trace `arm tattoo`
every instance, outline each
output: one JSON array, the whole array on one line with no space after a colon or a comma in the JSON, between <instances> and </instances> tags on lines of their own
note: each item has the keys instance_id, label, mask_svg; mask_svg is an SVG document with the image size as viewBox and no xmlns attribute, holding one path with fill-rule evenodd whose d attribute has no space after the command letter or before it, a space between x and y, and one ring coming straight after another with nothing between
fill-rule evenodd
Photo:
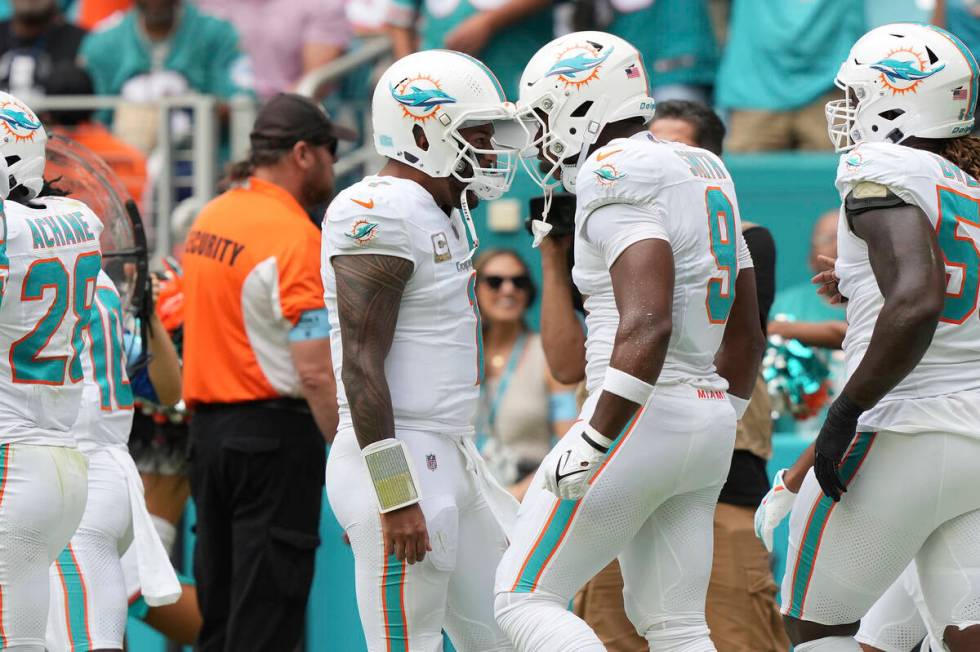
<instances>
[{"instance_id":1,"label":"arm tattoo","mask_svg":"<svg viewBox=\"0 0 980 652\"><path fill-rule=\"evenodd\" d=\"M356 435L361 447L382 439L394 436L394 421L390 393L385 374L384 364L393 340L402 295L413 270L413 263L405 259L383 255L366 254L333 257L332 262L336 275L338 310L343 350L342 377Z\"/></svg>"}]
</instances>

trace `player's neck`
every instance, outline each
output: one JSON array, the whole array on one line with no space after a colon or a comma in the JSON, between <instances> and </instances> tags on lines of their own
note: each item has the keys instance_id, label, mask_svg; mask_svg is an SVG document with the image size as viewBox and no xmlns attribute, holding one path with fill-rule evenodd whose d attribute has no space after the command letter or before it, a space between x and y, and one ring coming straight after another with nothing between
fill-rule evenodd
<instances>
[{"instance_id":1,"label":"player's neck","mask_svg":"<svg viewBox=\"0 0 980 652\"><path fill-rule=\"evenodd\" d=\"M413 167L393 159L389 159L377 175L406 179L415 182L430 194L438 206L449 215L455 206L453 194L449 186L447 178L434 178Z\"/></svg>"},{"instance_id":2,"label":"player's neck","mask_svg":"<svg viewBox=\"0 0 980 652\"><path fill-rule=\"evenodd\" d=\"M614 140L622 138L629 138L646 129L638 120L623 120L607 124L599 135L595 143L590 147L589 154Z\"/></svg>"},{"instance_id":3,"label":"player's neck","mask_svg":"<svg viewBox=\"0 0 980 652\"><path fill-rule=\"evenodd\" d=\"M927 151L937 154L941 154L946 142L944 139L930 139L914 137L909 137L902 142L901 145L916 149Z\"/></svg>"}]
</instances>

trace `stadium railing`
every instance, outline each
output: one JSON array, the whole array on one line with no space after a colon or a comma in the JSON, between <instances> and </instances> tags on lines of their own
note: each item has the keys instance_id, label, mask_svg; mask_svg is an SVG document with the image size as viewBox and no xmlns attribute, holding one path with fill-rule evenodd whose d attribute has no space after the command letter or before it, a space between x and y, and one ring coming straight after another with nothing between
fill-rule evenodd
<instances>
[{"instance_id":1,"label":"stadium railing","mask_svg":"<svg viewBox=\"0 0 980 652\"><path fill-rule=\"evenodd\" d=\"M224 149L219 134L219 120L216 108L221 100L213 96L191 94L165 98L145 104L158 110L156 143L150 155L152 170L149 197L140 207L148 232L154 262L171 253L175 239L173 220L175 214L181 214L181 207L200 207L214 196L219 175L219 162L223 149L232 161L242 157L248 149L249 137L256 110L255 102L248 97L233 98L229 103L229 137ZM34 112L75 110L110 111L135 103L118 96L35 96L27 100ZM171 117L177 112L189 112L189 129L186 134L179 133Z\"/></svg>"}]
</instances>

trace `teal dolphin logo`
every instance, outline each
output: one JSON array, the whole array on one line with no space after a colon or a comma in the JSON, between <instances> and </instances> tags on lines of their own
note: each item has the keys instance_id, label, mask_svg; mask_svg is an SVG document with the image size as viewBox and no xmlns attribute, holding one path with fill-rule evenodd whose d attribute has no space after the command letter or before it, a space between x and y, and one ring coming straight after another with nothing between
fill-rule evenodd
<instances>
[{"instance_id":1,"label":"teal dolphin logo","mask_svg":"<svg viewBox=\"0 0 980 652\"><path fill-rule=\"evenodd\" d=\"M3 107L0 111L0 121L4 122L12 131L28 131L32 132L40 129L42 125L39 121L33 120L23 111L8 107Z\"/></svg>"},{"instance_id":2,"label":"teal dolphin logo","mask_svg":"<svg viewBox=\"0 0 980 652\"><path fill-rule=\"evenodd\" d=\"M416 85L411 86L408 93L398 93L395 85L390 85L390 91L393 98L399 103L406 107L422 109L430 109L440 105L456 103L457 100L444 91L438 88L422 88Z\"/></svg>"},{"instance_id":3,"label":"teal dolphin logo","mask_svg":"<svg viewBox=\"0 0 980 652\"><path fill-rule=\"evenodd\" d=\"M911 82L921 81L939 72L944 69L945 64L939 64L928 70L921 70L916 67L914 61L905 61L889 58L870 64L871 68L880 72L886 77L889 82L894 83L898 81Z\"/></svg>"},{"instance_id":4,"label":"teal dolphin logo","mask_svg":"<svg viewBox=\"0 0 980 652\"><path fill-rule=\"evenodd\" d=\"M372 223L366 220L358 220L352 227L350 232L344 234L349 238L353 240L359 245L365 244L376 237L378 225L377 223Z\"/></svg>"},{"instance_id":5,"label":"teal dolphin logo","mask_svg":"<svg viewBox=\"0 0 980 652\"><path fill-rule=\"evenodd\" d=\"M626 173L620 173L610 164L606 164L594 170L594 174L599 178L600 182L606 184L615 182L626 177Z\"/></svg>"},{"instance_id":6,"label":"teal dolphin logo","mask_svg":"<svg viewBox=\"0 0 980 652\"><path fill-rule=\"evenodd\" d=\"M611 46L598 56L590 56L584 53L580 53L570 57L559 59L545 74L546 77L553 76L559 76L574 79L578 74L593 70L606 61L615 48Z\"/></svg>"}]
</instances>

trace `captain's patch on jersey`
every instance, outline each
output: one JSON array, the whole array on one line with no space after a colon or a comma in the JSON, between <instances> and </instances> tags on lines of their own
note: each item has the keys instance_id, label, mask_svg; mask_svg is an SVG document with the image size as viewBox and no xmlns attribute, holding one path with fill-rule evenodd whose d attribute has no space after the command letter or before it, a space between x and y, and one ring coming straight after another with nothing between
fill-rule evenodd
<instances>
[{"instance_id":1,"label":"captain's patch on jersey","mask_svg":"<svg viewBox=\"0 0 980 652\"><path fill-rule=\"evenodd\" d=\"M377 237L378 224L369 221L365 219L358 219L352 226L350 231L344 234L358 245L364 245Z\"/></svg>"},{"instance_id":2,"label":"captain's patch on jersey","mask_svg":"<svg viewBox=\"0 0 980 652\"><path fill-rule=\"evenodd\" d=\"M441 263L451 260L452 257L448 241L445 233L441 232L431 235L431 239L433 247L434 261L436 263Z\"/></svg>"}]
</instances>

